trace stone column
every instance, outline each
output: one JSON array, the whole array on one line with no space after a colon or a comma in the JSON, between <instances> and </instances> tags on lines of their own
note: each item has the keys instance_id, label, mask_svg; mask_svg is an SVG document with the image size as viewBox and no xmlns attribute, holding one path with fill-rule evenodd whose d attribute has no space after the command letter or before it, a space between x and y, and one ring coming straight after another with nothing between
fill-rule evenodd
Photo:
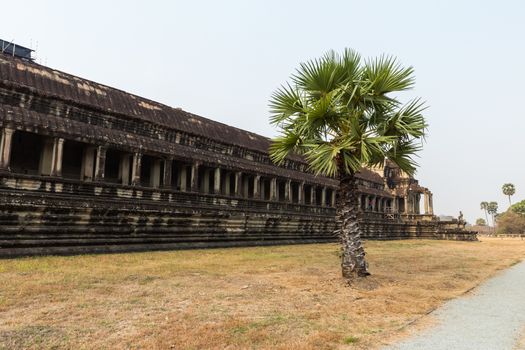
<instances>
[{"instance_id":1,"label":"stone column","mask_svg":"<svg viewBox=\"0 0 525 350\"><path fill-rule=\"evenodd\" d=\"M317 205L316 200L316 189L314 185L312 185L311 188L310 197L310 201L311 205Z\"/></svg>"},{"instance_id":2,"label":"stone column","mask_svg":"<svg viewBox=\"0 0 525 350\"><path fill-rule=\"evenodd\" d=\"M369 210L370 202L369 196L367 194L365 197L365 209L363 210L367 211Z\"/></svg>"},{"instance_id":3,"label":"stone column","mask_svg":"<svg viewBox=\"0 0 525 350\"><path fill-rule=\"evenodd\" d=\"M278 200L277 192L277 179L275 178L271 178L270 183L270 200L274 201Z\"/></svg>"},{"instance_id":4,"label":"stone column","mask_svg":"<svg viewBox=\"0 0 525 350\"><path fill-rule=\"evenodd\" d=\"M163 170L163 179L162 184L163 182L163 187L167 188L171 187L172 183L172 172L173 160L172 158L168 158L163 160L164 165Z\"/></svg>"},{"instance_id":5,"label":"stone column","mask_svg":"<svg viewBox=\"0 0 525 350\"><path fill-rule=\"evenodd\" d=\"M305 195L304 190L305 184L306 183L302 182L299 184L298 191L298 203L301 204L305 204Z\"/></svg>"},{"instance_id":6,"label":"stone column","mask_svg":"<svg viewBox=\"0 0 525 350\"><path fill-rule=\"evenodd\" d=\"M358 195L358 207L361 212L362 209L362 195Z\"/></svg>"},{"instance_id":7,"label":"stone column","mask_svg":"<svg viewBox=\"0 0 525 350\"><path fill-rule=\"evenodd\" d=\"M190 182L191 186L190 190L194 192L197 192L198 190L198 175L199 163L195 162L194 162L191 167L191 172L190 176L191 181Z\"/></svg>"},{"instance_id":8,"label":"stone column","mask_svg":"<svg viewBox=\"0 0 525 350\"><path fill-rule=\"evenodd\" d=\"M234 185L235 191L235 195L241 197L243 188L242 185L242 172L236 172L235 175L235 187Z\"/></svg>"},{"instance_id":9,"label":"stone column","mask_svg":"<svg viewBox=\"0 0 525 350\"><path fill-rule=\"evenodd\" d=\"M433 208L433 195L430 191L429 194L429 213L430 215L434 215Z\"/></svg>"},{"instance_id":10,"label":"stone column","mask_svg":"<svg viewBox=\"0 0 525 350\"><path fill-rule=\"evenodd\" d=\"M326 187L324 187L322 188L321 199L321 206L326 206Z\"/></svg>"},{"instance_id":11,"label":"stone column","mask_svg":"<svg viewBox=\"0 0 525 350\"><path fill-rule=\"evenodd\" d=\"M163 160L159 159L155 159L151 167L150 176L150 186L155 188L159 188L161 184L161 176L163 179L162 167Z\"/></svg>"},{"instance_id":12,"label":"stone column","mask_svg":"<svg viewBox=\"0 0 525 350\"><path fill-rule=\"evenodd\" d=\"M377 197L379 198L376 198L377 206L377 210L378 212L382 212L383 210L382 202L382 198L381 197Z\"/></svg>"},{"instance_id":13,"label":"stone column","mask_svg":"<svg viewBox=\"0 0 525 350\"><path fill-rule=\"evenodd\" d=\"M405 214L409 214L409 197L410 196L406 195L404 197L404 212Z\"/></svg>"},{"instance_id":14,"label":"stone column","mask_svg":"<svg viewBox=\"0 0 525 350\"><path fill-rule=\"evenodd\" d=\"M105 175L105 166L106 154L107 148L103 146L97 146L96 152L95 167L95 174L94 172L95 181L100 181L104 179Z\"/></svg>"},{"instance_id":15,"label":"stone column","mask_svg":"<svg viewBox=\"0 0 525 350\"><path fill-rule=\"evenodd\" d=\"M131 177L131 185L135 186L140 185L141 164L142 155L137 152L133 154L132 166Z\"/></svg>"},{"instance_id":16,"label":"stone column","mask_svg":"<svg viewBox=\"0 0 525 350\"><path fill-rule=\"evenodd\" d=\"M392 209L393 213L397 213L398 211L398 198L396 197L395 196L392 200Z\"/></svg>"},{"instance_id":17,"label":"stone column","mask_svg":"<svg viewBox=\"0 0 525 350\"><path fill-rule=\"evenodd\" d=\"M60 138L49 138L45 140L41 155L40 162L40 172L42 175L55 176L61 176L62 169L62 165L63 147L64 139Z\"/></svg>"},{"instance_id":18,"label":"stone column","mask_svg":"<svg viewBox=\"0 0 525 350\"><path fill-rule=\"evenodd\" d=\"M331 201L331 206L334 207L336 206L336 190L334 189L332 190Z\"/></svg>"},{"instance_id":19,"label":"stone column","mask_svg":"<svg viewBox=\"0 0 525 350\"><path fill-rule=\"evenodd\" d=\"M214 172L214 187L213 192L216 194L220 194L221 192L221 169L218 167L217 167Z\"/></svg>"},{"instance_id":20,"label":"stone column","mask_svg":"<svg viewBox=\"0 0 525 350\"><path fill-rule=\"evenodd\" d=\"M261 189L260 187L261 183L260 179L261 179L260 175L256 175L255 177L254 175L254 187L253 198L256 199L260 199L261 197Z\"/></svg>"},{"instance_id":21,"label":"stone column","mask_svg":"<svg viewBox=\"0 0 525 350\"><path fill-rule=\"evenodd\" d=\"M130 185L130 173L131 159L131 155L129 154L122 154L120 158L119 169L119 176L118 176L121 182L121 184L126 185Z\"/></svg>"},{"instance_id":22,"label":"stone column","mask_svg":"<svg viewBox=\"0 0 525 350\"><path fill-rule=\"evenodd\" d=\"M64 139L62 138L56 138L54 139L53 148L53 158L51 175L54 176L62 176L63 151Z\"/></svg>"},{"instance_id":23,"label":"stone column","mask_svg":"<svg viewBox=\"0 0 525 350\"><path fill-rule=\"evenodd\" d=\"M12 143L12 135L14 134L15 130L8 128L1 129L0 142L0 170L10 170L10 158Z\"/></svg>"},{"instance_id":24,"label":"stone column","mask_svg":"<svg viewBox=\"0 0 525 350\"><path fill-rule=\"evenodd\" d=\"M284 200L287 202L291 202L292 200L292 195L291 190L292 192L291 185L291 180L287 180L285 184L285 196Z\"/></svg>"}]
</instances>

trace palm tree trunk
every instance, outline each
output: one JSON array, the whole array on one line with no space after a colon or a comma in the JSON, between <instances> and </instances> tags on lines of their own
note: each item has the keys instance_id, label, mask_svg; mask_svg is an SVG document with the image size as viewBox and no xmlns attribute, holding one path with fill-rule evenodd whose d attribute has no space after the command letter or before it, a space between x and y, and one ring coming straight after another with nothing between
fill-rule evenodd
<instances>
[{"instance_id":1,"label":"palm tree trunk","mask_svg":"<svg viewBox=\"0 0 525 350\"><path fill-rule=\"evenodd\" d=\"M512 206L511 199L511 195L508 195L509 201L509 205Z\"/></svg>"},{"instance_id":2,"label":"palm tree trunk","mask_svg":"<svg viewBox=\"0 0 525 350\"><path fill-rule=\"evenodd\" d=\"M486 222L489 227L490 225L490 221L489 223L487 211L488 210L484 209L486 218Z\"/></svg>"},{"instance_id":3,"label":"palm tree trunk","mask_svg":"<svg viewBox=\"0 0 525 350\"><path fill-rule=\"evenodd\" d=\"M336 232L340 237L342 248L342 275L349 281L357 277L361 277L369 275L365 258L365 253L361 241L361 232L360 225L358 221L358 214L359 210L358 206L357 187L355 173L346 174L343 168L339 166L339 190L337 194L337 227Z\"/></svg>"}]
</instances>

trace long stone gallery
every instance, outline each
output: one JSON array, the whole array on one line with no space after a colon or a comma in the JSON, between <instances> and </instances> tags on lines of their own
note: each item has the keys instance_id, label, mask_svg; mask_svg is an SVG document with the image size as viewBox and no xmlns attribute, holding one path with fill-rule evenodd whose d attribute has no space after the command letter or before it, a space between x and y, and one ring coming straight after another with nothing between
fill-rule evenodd
<instances>
[{"instance_id":1,"label":"long stone gallery","mask_svg":"<svg viewBox=\"0 0 525 350\"><path fill-rule=\"evenodd\" d=\"M37 64L14 53L0 56L0 256L44 254L65 254L160 249L325 242L334 240L336 190L338 183L333 179L314 175L300 156L291 156L281 167L273 164L268 155L270 139L81 78ZM463 220L440 221L434 216L432 193L388 162L380 169L363 169L359 175L359 196L364 236L369 239L424 238L476 240L476 233L464 230Z\"/></svg>"}]
</instances>

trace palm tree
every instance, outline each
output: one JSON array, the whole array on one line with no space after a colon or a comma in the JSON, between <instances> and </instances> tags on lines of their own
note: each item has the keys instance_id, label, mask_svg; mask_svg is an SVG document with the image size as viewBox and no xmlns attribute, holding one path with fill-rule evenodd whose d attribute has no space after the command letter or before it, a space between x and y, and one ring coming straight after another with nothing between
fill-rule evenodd
<instances>
[{"instance_id":1,"label":"palm tree","mask_svg":"<svg viewBox=\"0 0 525 350\"><path fill-rule=\"evenodd\" d=\"M498 203L493 201L491 202L489 202L487 208L488 213L491 214L492 218L493 228L495 228L495 217L497 213L498 207Z\"/></svg>"},{"instance_id":2,"label":"palm tree","mask_svg":"<svg viewBox=\"0 0 525 350\"><path fill-rule=\"evenodd\" d=\"M514 184L510 183L507 183L502 186L502 190L504 195L508 196L509 200L509 205L512 205L511 198L511 196L515 194L515 188Z\"/></svg>"},{"instance_id":3,"label":"palm tree","mask_svg":"<svg viewBox=\"0 0 525 350\"><path fill-rule=\"evenodd\" d=\"M487 224L489 222L488 219L488 213L487 215L488 207L488 202L484 201L480 203L480 206L481 210L484 210L485 214Z\"/></svg>"},{"instance_id":4,"label":"palm tree","mask_svg":"<svg viewBox=\"0 0 525 350\"><path fill-rule=\"evenodd\" d=\"M385 56L363 61L358 53L347 48L341 55L331 51L320 58L303 63L291 77L291 81L274 92L270 101L271 123L279 128L280 135L273 140L270 150L271 159L278 164L283 163L290 151L303 155L314 173L337 178L339 182L336 207L337 223L336 233L340 238L342 245L342 276L348 280L369 274L360 237L361 230L358 218L358 206L356 174L362 167L383 166L385 160L389 159L409 174L413 174L417 164L412 157L420 150L427 125L423 116L424 104L417 98L403 105L392 93L408 90L414 86L413 67L403 68L393 57Z\"/></svg>"}]
</instances>

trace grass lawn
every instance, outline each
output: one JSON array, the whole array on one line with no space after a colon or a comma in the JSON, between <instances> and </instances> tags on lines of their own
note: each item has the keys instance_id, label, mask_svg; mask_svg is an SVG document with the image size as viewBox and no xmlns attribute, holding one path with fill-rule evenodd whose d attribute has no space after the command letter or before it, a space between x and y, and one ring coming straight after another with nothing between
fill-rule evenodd
<instances>
[{"instance_id":1,"label":"grass lawn","mask_svg":"<svg viewBox=\"0 0 525 350\"><path fill-rule=\"evenodd\" d=\"M27 258L0 260L0 349L52 348L183 349L263 348L268 349L372 349L401 335L405 326L447 300L461 294L496 272L520 261L525 255L525 241L520 240L484 238L482 242L466 242L415 240L405 241L365 242L372 276L349 287L340 278L337 244L326 244L141 253Z\"/></svg>"}]
</instances>

